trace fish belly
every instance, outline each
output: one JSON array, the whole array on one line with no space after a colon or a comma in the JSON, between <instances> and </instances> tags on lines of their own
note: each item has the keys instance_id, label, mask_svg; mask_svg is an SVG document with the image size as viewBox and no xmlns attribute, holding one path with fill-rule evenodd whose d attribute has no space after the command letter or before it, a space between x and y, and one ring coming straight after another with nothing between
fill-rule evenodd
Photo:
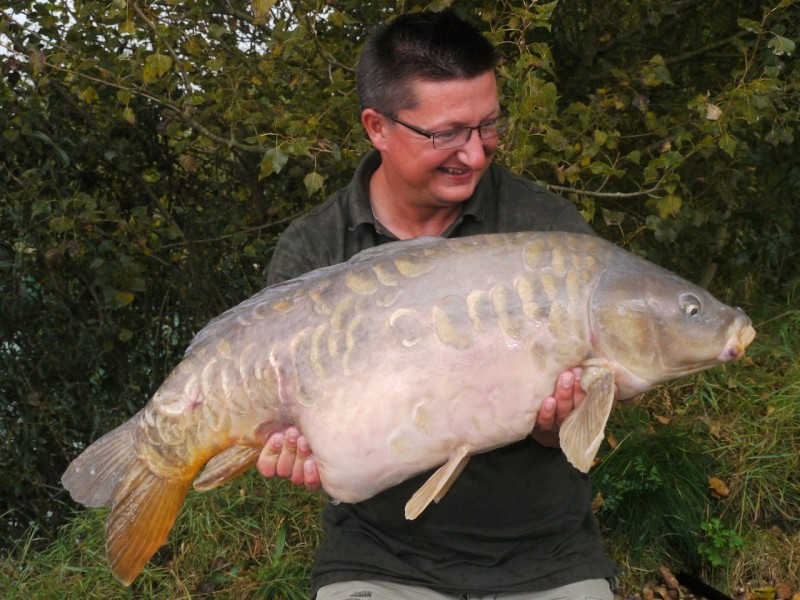
<instances>
[{"instance_id":1,"label":"fish belly","mask_svg":"<svg viewBox=\"0 0 800 600\"><path fill-rule=\"evenodd\" d=\"M300 415L298 426L309 439L325 490L339 501L352 502L364 500L418 473L446 462L456 448L466 447L471 454L482 452L520 440L531 432L542 400L553 393L555 377L566 367L551 361L542 361L546 368L536 367L528 343L499 348L488 340L465 353L439 347L432 350L421 348L384 353L381 361L337 386L325 401Z\"/></svg>"}]
</instances>

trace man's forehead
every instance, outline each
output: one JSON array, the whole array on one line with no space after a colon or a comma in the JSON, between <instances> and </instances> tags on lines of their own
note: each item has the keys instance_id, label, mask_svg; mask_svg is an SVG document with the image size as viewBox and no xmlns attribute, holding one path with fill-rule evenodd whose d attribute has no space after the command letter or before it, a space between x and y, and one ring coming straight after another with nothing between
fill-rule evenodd
<instances>
[{"instance_id":1,"label":"man's forehead","mask_svg":"<svg viewBox=\"0 0 800 600\"><path fill-rule=\"evenodd\" d=\"M485 77L441 80L421 79L411 80L406 87L407 91L394 111L423 111L432 117L439 115L442 120L452 119L456 122L460 120L456 112L480 112L480 117L485 117L499 108L499 98L497 86L492 72L492 81Z\"/></svg>"}]
</instances>

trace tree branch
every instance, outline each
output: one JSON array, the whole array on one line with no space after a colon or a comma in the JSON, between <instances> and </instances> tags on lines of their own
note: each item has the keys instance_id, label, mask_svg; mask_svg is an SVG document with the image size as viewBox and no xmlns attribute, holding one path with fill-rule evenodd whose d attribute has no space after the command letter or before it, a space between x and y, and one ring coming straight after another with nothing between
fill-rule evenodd
<instances>
[{"instance_id":1,"label":"tree branch","mask_svg":"<svg viewBox=\"0 0 800 600\"><path fill-rule=\"evenodd\" d=\"M564 193L573 193L587 196L605 198L631 198L643 196L649 196L661 189L658 185L652 188L635 192L605 192L584 190L551 184L547 184L548 189Z\"/></svg>"}]
</instances>

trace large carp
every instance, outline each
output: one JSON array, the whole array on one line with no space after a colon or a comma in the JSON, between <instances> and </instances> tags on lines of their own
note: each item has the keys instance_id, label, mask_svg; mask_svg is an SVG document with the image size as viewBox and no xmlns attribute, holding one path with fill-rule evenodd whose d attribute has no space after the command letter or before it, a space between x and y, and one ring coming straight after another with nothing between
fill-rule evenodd
<instances>
[{"instance_id":1,"label":"large carp","mask_svg":"<svg viewBox=\"0 0 800 600\"><path fill-rule=\"evenodd\" d=\"M405 512L411 519L444 494L471 455L512 443L531 433L542 400L553 393L557 376L568 367L582 366L586 399L560 427L562 451L576 468L587 472L601 442L617 384L619 398L630 398L663 381L705 369L740 356L756 333L744 311L721 304L704 290L595 236L563 233L517 233L452 239L424 238L390 244L360 253L347 263L325 268L265 289L210 322L193 340L184 358L139 414L90 445L68 468L61 480L75 500L89 506L113 506L106 525L107 554L113 573L128 585L167 537L192 481L197 490L213 489L252 466L269 435L295 424L309 439L325 490L338 501L359 502L426 469L443 465L410 500Z\"/></svg>"}]
</instances>

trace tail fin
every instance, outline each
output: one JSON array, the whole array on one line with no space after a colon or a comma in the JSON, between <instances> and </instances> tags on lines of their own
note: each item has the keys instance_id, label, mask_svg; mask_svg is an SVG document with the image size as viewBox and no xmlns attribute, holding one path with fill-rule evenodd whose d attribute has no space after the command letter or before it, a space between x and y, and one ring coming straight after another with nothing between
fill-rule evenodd
<instances>
[{"instance_id":1,"label":"tail fin","mask_svg":"<svg viewBox=\"0 0 800 600\"><path fill-rule=\"evenodd\" d=\"M62 477L62 483L76 501L91 507L114 506L106 522L106 552L113 573L124 585L129 585L141 571L146 563L166 540L188 491L194 473L187 473L187 477L162 478L153 473L135 452L132 434L137 420L132 419L99 439L86 449L68 468Z\"/></svg>"},{"instance_id":2,"label":"tail fin","mask_svg":"<svg viewBox=\"0 0 800 600\"><path fill-rule=\"evenodd\" d=\"M93 443L69 465L62 477L62 483L75 501L90 507L111 506L116 490L133 463L137 460L133 444L133 420L130 420L100 438Z\"/></svg>"},{"instance_id":3,"label":"tail fin","mask_svg":"<svg viewBox=\"0 0 800 600\"><path fill-rule=\"evenodd\" d=\"M187 494L192 478L179 479L175 478L169 479L161 478L152 473L142 461L137 460L131 467L127 477L115 495L112 511L106 522L106 553L112 572L124 585L130 585L152 556L166 540Z\"/></svg>"}]
</instances>

